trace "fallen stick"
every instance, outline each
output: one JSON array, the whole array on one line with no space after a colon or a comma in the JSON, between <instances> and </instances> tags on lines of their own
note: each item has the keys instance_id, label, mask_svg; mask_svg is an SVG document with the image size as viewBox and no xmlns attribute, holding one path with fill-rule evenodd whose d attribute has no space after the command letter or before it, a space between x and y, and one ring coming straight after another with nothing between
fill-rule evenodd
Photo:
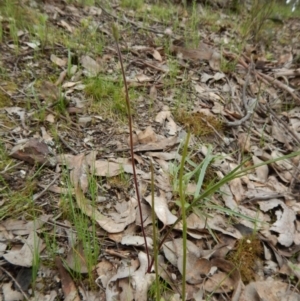
<instances>
[{"instance_id":1,"label":"fallen stick","mask_svg":"<svg viewBox=\"0 0 300 301\"><path fill-rule=\"evenodd\" d=\"M254 69L252 72L261 80L265 83L271 85L276 86L288 92L296 102L299 106L300 104L300 97L295 94L293 89L290 87L284 84L278 80L273 78L270 76L262 73ZM246 69L250 68L249 67L247 63L247 62L251 62L251 61L247 56L243 55L244 59L234 54L224 51L223 50L223 55L226 57L235 59L240 64Z\"/></svg>"}]
</instances>

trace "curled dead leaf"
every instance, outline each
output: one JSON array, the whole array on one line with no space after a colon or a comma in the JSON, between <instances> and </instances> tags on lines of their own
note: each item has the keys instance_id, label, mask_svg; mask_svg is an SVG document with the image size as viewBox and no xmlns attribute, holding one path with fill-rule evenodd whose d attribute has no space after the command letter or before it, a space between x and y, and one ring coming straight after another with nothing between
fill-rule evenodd
<instances>
[{"instance_id":1,"label":"curled dead leaf","mask_svg":"<svg viewBox=\"0 0 300 301\"><path fill-rule=\"evenodd\" d=\"M177 217L171 213L171 212L168 207L167 201L162 191L161 192L160 196L155 196L154 199L154 210L158 218L162 223L163 221L164 226L173 224L177 219ZM145 197L145 199L152 208L152 199L150 194L149 196Z\"/></svg>"}]
</instances>

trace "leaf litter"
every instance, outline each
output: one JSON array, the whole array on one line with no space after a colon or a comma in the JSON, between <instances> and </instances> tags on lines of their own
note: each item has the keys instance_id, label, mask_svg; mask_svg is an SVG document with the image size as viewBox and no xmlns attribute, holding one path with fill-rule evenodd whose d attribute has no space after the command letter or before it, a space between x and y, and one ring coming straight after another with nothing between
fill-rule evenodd
<instances>
[{"instance_id":1,"label":"leaf litter","mask_svg":"<svg viewBox=\"0 0 300 301\"><path fill-rule=\"evenodd\" d=\"M270 60L270 54L248 41L241 56L226 46L232 35L227 16L223 11L219 31L212 33L205 27L199 31L204 40L193 47L185 35L191 15L186 11L178 14L181 25L176 31L165 19L142 27L139 22L139 10L129 10L120 5L111 9L95 6L82 6L62 1L51 1L43 5L35 1L31 13L47 15L49 30L57 33L57 42L33 41L25 28L18 32L18 42L15 46L10 40L7 19L3 20L4 37L0 45L2 53L1 66L17 83L17 89L2 84L0 93L1 135L2 168L0 193L3 210L0 221L0 239L1 269L4 279L1 288L5 300L60 300L148 300L149 289L155 280L155 271L167 284L165 298L180 299L183 258L182 241L182 221L176 225L158 255L159 263L158 270L147 273L147 259L135 193L130 181L133 171L128 151L128 130L119 116L123 112L117 97L109 100L117 104L113 108L85 91L89 83L97 76L108 78L102 88L114 93L119 82L120 68L111 34L111 23L117 21L124 35L120 43L126 64L126 78L133 92L135 141L134 152L142 198L142 214L148 246L152 252L153 242L152 223L159 229L159 240L180 215L177 192L174 188L173 168L180 165L181 157L180 149L188 131L192 131L193 137L189 147L195 154L189 164L198 164L207 154L207 143L213 144L214 159L211 163L213 178L221 180L236 168L245 158L251 158L246 164L259 166L224 185L203 205L187 217L187 299L203 300L210 296L217 300L254 300L258 298L272 300L298 300L300 230L298 216L299 156L261 165L265 162L299 150L299 70L295 56L299 54L299 45L292 34L299 26L299 19L288 19L280 30L291 37L293 49L284 49L276 39L268 49L276 59ZM62 200L69 194L77 212L88 217L88 229L101 243L101 252L94 264L93 285L78 280L69 270L88 275L86 252L82 241L76 241L76 221L69 222ZM234 263L229 260L241 247L239 243L247 236L250 255L252 241L256 236L263 250L250 264L254 276L246 283L240 261ZM35 286L21 285L20 276L25 268L39 271L27 279L35 278ZM199 135L189 120L200 118L209 129ZM8 206L14 196L20 204L25 197L27 202L17 215ZM154 164L154 209L152 203L149 163ZM197 191L196 179L192 178L186 191L190 197ZM61 36L72 33L76 47L66 45ZM161 41L167 36L172 39L168 53ZM36 82L21 73L29 69ZM154 4L144 4L141 9L150 11ZM12 103L2 103L2 92ZM196 3L201 15L204 9L201 3ZM54 276L59 279L62 290L58 288ZM95 46L101 39L101 49L95 50ZM33 56L43 48L40 58ZM96 179L96 186L92 189L92 179ZM152 208L157 220L152 220ZM215 120L223 127L217 129ZM282 274L291 278L290 284ZM54 237L51 250L50 237ZM35 210L29 209L29 201ZM72 13L72 19L65 18Z\"/></svg>"}]
</instances>

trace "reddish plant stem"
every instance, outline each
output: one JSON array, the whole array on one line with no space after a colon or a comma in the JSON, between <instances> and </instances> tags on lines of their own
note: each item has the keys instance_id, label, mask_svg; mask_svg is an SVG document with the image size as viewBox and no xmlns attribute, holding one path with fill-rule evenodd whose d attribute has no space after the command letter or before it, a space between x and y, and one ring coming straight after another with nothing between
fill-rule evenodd
<instances>
[{"instance_id":1,"label":"reddish plant stem","mask_svg":"<svg viewBox=\"0 0 300 301\"><path fill-rule=\"evenodd\" d=\"M132 122L131 109L129 95L127 82L126 80L122 57L118 41L116 37L115 38L117 50L117 51L121 67L122 75L124 83L125 90L125 94L126 102L128 113L129 135L130 139L130 152L132 164L133 172L134 185L135 185L137 199L139 211L141 226L143 236L144 240L147 257L148 265L149 268L150 264L150 258L147 243L145 231L143 223L142 210L140 197L138 184L134 158L133 141L133 135Z\"/></svg>"}]
</instances>

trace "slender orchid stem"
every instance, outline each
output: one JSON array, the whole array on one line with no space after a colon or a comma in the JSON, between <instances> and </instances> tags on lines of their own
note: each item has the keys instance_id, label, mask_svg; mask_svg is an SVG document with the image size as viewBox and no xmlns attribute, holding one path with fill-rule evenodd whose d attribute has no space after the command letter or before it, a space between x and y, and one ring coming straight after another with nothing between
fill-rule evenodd
<instances>
[{"instance_id":1,"label":"slender orchid stem","mask_svg":"<svg viewBox=\"0 0 300 301\"><path fill-rule=\"evenodd\" d=\"M129 97L127 81L126 80L124 67L121 53L119 45L119 37L118 30L116 25L113 25L113 34L116 44L118 56L120 62L122 75L124 84L125 92L126 103L127 107L128 115L129 135L130 139L130 150L131 160L133 171L133 176L136 193L139 211L141 226L143 236L144 240L147 257L148 263L148 268L150 265L150 258L149 253L146 236L144 227L143 222L142 210L140 197L138 184L135 163L133 145L133 136L132 119L130 101Z\"/></svg>"}]
</instances>

